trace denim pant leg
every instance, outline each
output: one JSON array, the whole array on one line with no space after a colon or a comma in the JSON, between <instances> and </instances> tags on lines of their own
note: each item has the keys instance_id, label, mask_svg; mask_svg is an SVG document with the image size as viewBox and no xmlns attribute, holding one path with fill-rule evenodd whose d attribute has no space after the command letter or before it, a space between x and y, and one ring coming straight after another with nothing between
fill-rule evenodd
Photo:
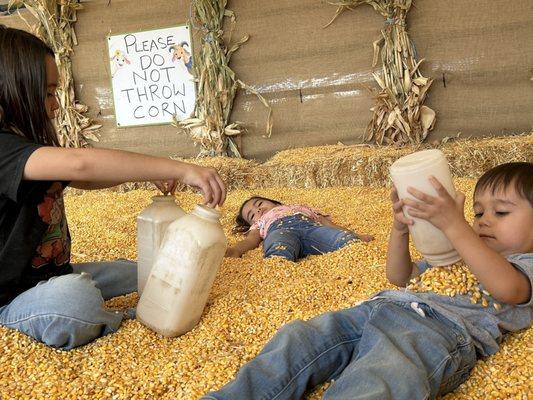
<instances>
[{"instance_id":1,"label":"denim pant leg","mask_svg":"<svg viewBox=\"0 0 533 400\"><path fill-rule=\"evenodd\" d=\"M401 306L387 301L375 307L371 317L365 328L359 344L359 351L341 375L324 394L324 399L369 400L403 399L418 400L435 399L438 394L444 394L454 389L467 378L476 361L476 355L474 347L467 335L448 321L431 317L432 311L426 308L426 317L420 315L409 307L410 303Z\"/></svg>"},{"instance_id":2,"label":"denim pant leg","mask_svg":"<svg viewBox=\"0 0 533 400\"><path fill-rule=\"evenodd\" d=\"M218 391L206 395L203 399L252 400L267 400L300 399L308 389L328 380L337 378L356 354L359 340L363 329L371 311L371 307L367 302L358 307L336 312L325 313L308 321L294 321L282 327L256 357L242 367L234 380Z\"/></svg>"},{"instance_id":3,"label":"denim pant leg","mask_svg":"<svg viewBox=\"0 0 533 400\"><path fill-rule=\"evenodd\" d=\"M303 251L304 255L317 255L336 251L350 243L359 239L356 234L348 230L317 224L314 224L307 229L306 229L302 235Z\"/></svg>"},{"instance_id":4,"label":"denim pant leg","mask_svg":"<svg viewBox=\"0 0 533 400\"><path fill-rule=\"evenodd\" d=\"M95 282L97 288L101 290L102 296L105 300L122 295L137 291L137 264L132 261L120 259L112 262L95 262L72 264L74 274L85 272L90 274Z\"/></svg>"},{"instance_id":5,"label":"denim pant leg","mask_svg":"<svg viewBox=\"0 0 533 400\"><path fill-rule=\"evenodd\" d=\"M117 330L123 318L123 314L118 312L110 312L103 309L103 299L100 291L92 279L90 274L70 274L51 278L20 294L10 303L0 308L0 324L9 328L18 330L43 343L50 346L67 350L86 344L99 337Z\"/></svg>"},{"instance_id":6,"label":"denim pant leg","mask_svg":"<svg viewBox=\"0 0 533 400\"><path fill-rule=\"evenodd\" d=\"M275 256L280 256L285 258L290 261L295 261L301 257L301 245L297 230L281 228L272 229L271 227L263 243L264 258Z\"/></svg>"}]
</instances>

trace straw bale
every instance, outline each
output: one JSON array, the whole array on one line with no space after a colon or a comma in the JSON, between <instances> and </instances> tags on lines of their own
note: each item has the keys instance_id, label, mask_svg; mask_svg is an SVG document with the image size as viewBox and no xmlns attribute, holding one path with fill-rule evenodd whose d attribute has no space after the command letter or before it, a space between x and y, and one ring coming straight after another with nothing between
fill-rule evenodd
<instances>
[{"instance_id":1,"label":"straw bale","mask_svg":"<svg viewBox=\"0 0 533 400\"><path fill-rule=\"evenodd\" d=\"M259 178L256 184L261 187L277 186L304 187L310 188L336 186L388 186L390 182L388 169L393 162L400 157L415 151L430 148L440 148L448 158L454 176L476 178L489 168L504 162L533 160L533 133L521 135L479 139L458 140L445 143L429 144L402 147L359 145L346 146L342 145L333 145L286 150L278 153L265 163L256 168L262 172L255 173Z\"/></svg>"},{"instance_id":2,"label":"straw bale","mask_svg":"<svg viewBox=\"0 0 533 400\"><path fill-rule=\"evenodd\" d=\"M450 164L452 172L455 176L477 178L489 169L503 163L514 161L520 161L533 162L533 133L522 135L494 138L488 138L472 140L457 140L441 146Z\"/></svg>"},{"instance_id":3,"label":"straw bale","mask_svg":"<svg viewBox=\"0 0 533 400\"><path fill-rule=\"evenodd\" d=\"M460 140L404 147L382 146L363 144L346 146L342 144L299 148L281 151L262 164L254 160L228 157L212 157L185 159L175 157L171 158L196 164L216 168L230 190L252 188L286 187L305 188L321 188L339 186L364 186L381 187L390 185L388 168L398 158L414 151L430 148L440 148L445 154L449 162L454 177L464 177L477 178L485 171L501 163L513 161L533 161L533 133L519 135L491 138ZM126 183L110 190L122 192L137 189L153 189L152 183ZM188 189L180 184L176 190L183 191ZM73 193L81 194L83 191L68 189Z\"/></svg>"},{"instance_id":4,"label":"straw bale","mask_svg":"<svg viewBox=\"0 0 533 400\"><path fill-rule=\"evenodd\" d=\"M241 366L256 355L280 326L296 318L308 319L322 312L347 307L379 290L390 287L386 280L384 268L387 243L391 220L388 189L381 187L343 187L315 189L283 188L233 190L221 210L223 227L230 243L235 243L241 236L231 234L234 217L241 203L254 193L286 202L304 203L331 214L334 221L358 232L375 234L376 240L368 243L355 243L337 252L319 256L312 256L295 263L282 260L264 260L260 249L253 250L240 259L225 259L220 268L200 323L190 332L178 338L169 339L152 332L135 320L125 321L117 333L101 338L86 346L67 352L53 350L15 331L0 327L0 398L97 399L197 399L206 392L220 387L233 378ZM65 200L73 239L73 262L119 258L136 259L135 234L135 217L149 202L155 191L135 190L124 193L105 191L86 192L81 195L67 195ZM532 389L528 378L533 375L532 355L529 348L533 333L531 328L508 336L499 353L478 363L469 379L445 399L526 398ZM467 219L472 220L471 199L474 179L458 178L455 187L467 194ZM105 304L111 308L127 308L136 306L138 298L135 293L110 300ZM175 197L181 207L189 212L200 199L198 195L188 192L178 192ZM308 395L307 399L318 399L327 387L327 383Z\"/></svg>"},{"instance_id":5,"label":"straw bale","mask_svg":"<svg viewBox=\"0 0 533 400\"><path fill-rule=\"evenodd\" d=\"M252 186L254 181L254 174L255 168L258 164L256 161L239 158L229 157L205 157L207 158L183 159L183 161L190 162L202 166L215 168L218 172L223 180L227 184L228 190L233 190L239 188L243 188ZM178 190L184 190L185 186L180 186Z\"/></svg>"},{"instance_id":6,"label":"straw bale","mask_svg":"<svg viewBox=\"0 0 533 400\"><path fill-rule=\"evenodd\" d=\"M279 153L260 167L262 174L261 184L265 187L274 186L308 187L351 186L362 186L366 185L383 186L388 182L388 167L395 159L410 152L407 148L378 147L363 145L347 146L337 145L283 151Z\"/></svg>"}]
</instances>

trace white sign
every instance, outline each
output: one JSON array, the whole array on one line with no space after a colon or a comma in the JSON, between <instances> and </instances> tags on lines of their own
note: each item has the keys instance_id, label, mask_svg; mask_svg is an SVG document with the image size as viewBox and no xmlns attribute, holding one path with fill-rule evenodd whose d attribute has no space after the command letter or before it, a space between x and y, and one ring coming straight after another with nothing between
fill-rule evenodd
<instances>
[{"instance_id":1,"label":"white sign","mask_svg":"<svg viewBox=\"0 0 533 400\"><path fill-rule=\"evenodd\" d=\"M192 68L193 61L189 26L185 25L176 27L110 36L108 38L108 46L116 120L117 126L122 127L144 125L171 124L173 115L179 120L190 117L194 110L196 94Z\"/></svg>"}]
</instances>

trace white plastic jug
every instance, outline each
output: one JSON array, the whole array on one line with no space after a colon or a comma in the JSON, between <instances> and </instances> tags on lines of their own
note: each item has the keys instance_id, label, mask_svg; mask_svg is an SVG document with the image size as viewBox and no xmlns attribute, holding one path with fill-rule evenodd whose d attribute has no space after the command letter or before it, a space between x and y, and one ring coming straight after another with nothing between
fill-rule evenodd
<instances>
[{"instance_id":1,"label":"white plastic jug","mask_svg":"<svg viewBox=\"0 0 533 400\"><path fill-rule=\"evenodd\" d=\"M147 207L138 215L137 220L138 279L138 294L141 295L146 283L158 250L161 244L165 232L167 228L172 222L186 214L176 203L174 196L163 196L162 195L152 197L152 203Z\"/></svg>"},{"instance_id":2,"label":"white plastic jug","mask_svg":"<svg viewBox=\"0 0 533 400\"><path fill-rule=\"evenodd\" d=\"M194 328L200 319L213 283L227 247L227 241L219 220L221 214L214 209L198 204L191 213L170 224L166 233L144 290L137 307L137 318L145 325L164 336L171 337L183 334Z\"/></svg>"},{"instance_id":3,"label":"white plastic jug","mask_svg":"<svg viewBox=\"0 0 533 400\"><path fill-rule=\"evenodd\" d=\"M446 189L451 196L455 197L455 190L447 161L442 151L435 149L416 152L398 159L390 166L390 173L400 199L409 198L415 198L406 191L409 186L436 197L436 191L428 180L431 175L435 176ZM425 259L433 266L443 266L450 265L460 260L461 258L443 232L427 221L410 216L404 207L404 214L409 218L414 220L414 224L408 227L415 246Z\"/></svg>"}]
</instances>

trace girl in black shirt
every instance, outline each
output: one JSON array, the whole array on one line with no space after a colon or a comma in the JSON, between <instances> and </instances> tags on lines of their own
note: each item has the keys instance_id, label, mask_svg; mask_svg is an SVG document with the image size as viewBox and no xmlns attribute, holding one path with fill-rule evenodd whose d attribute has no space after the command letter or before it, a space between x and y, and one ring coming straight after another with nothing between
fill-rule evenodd
<instances>
[{"instance_id":1,"label":"girl in black shirt","mask_svg":"<svg viewBox=\"0 0 533 400\"><path fill-rule=\"evenodd\" d=\"M165 193L173 193L178 180L202 192L205 203L213 206L223 204L226 194L225 185L215 170L169 159L116 150L85 148L61 148L52 121L59 106L56 96L59 77L52 50L38 38L26 32L0 25L0 141L0 324L23 332L51 346L68 349L85 344L102 335L117 330L124 315L107 311L101 307L104 299L136 290L136 264L131 262L95 263L71 265L70 260L70 237L63 207L63 189L67 186L83 189L96 189L109 187L128 181L152 181Z\"/></svg>"}]
</instances>

